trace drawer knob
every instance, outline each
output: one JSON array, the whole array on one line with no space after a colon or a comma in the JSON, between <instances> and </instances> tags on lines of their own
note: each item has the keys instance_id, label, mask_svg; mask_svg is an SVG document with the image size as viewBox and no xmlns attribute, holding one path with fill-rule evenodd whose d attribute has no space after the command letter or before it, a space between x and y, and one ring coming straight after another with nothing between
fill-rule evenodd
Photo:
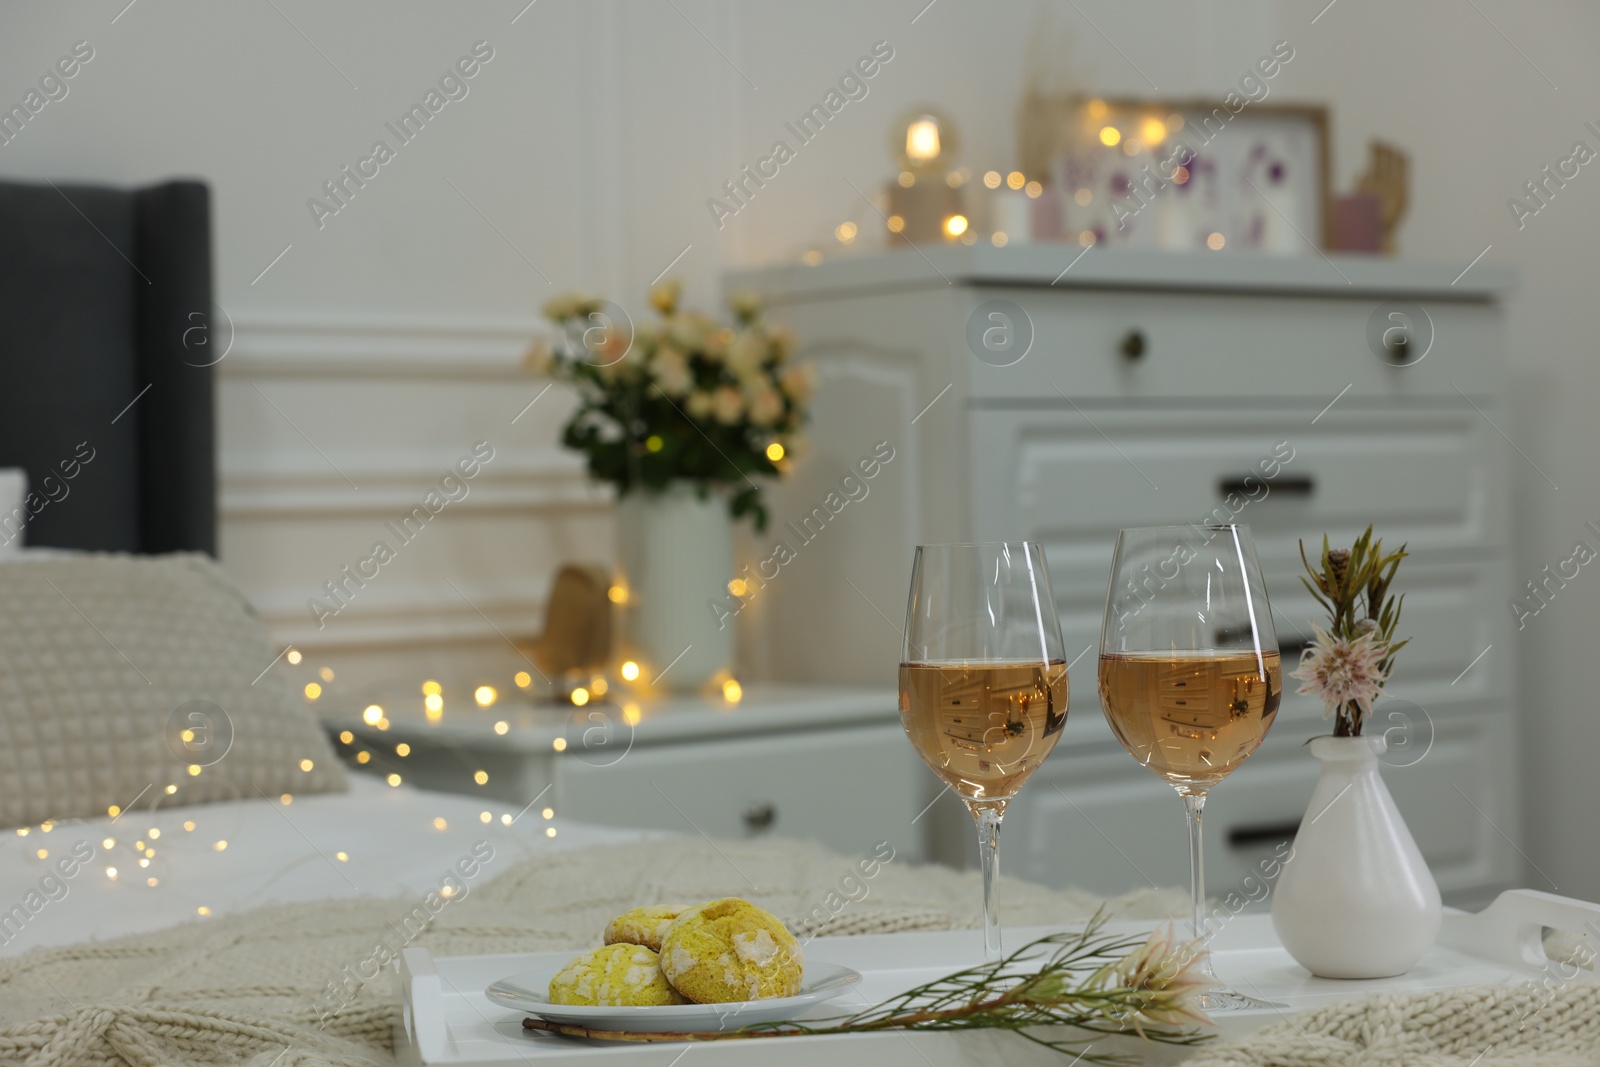
<instances>
[{"instance_id":1,"label":"drawer knob","mask_svg":"<svg viewBox=\"0 0 1600 1067\"><path fill-rule=\"evenodd\" d=\"M769 802L759 802L747 806L743 813L743 820L747 828L753 832L763 832L771 828L776 823L777 815L775 806Z\"/></svg>"},{"instance_id":2,"label":"drawer knob","mask_svg":"<svg viewBox=\"0 0 1600 1067\"><path fill-rule=\"evenodd\" d=\"M1143 357L1147 348L1145 336L1139 329L1132 329L1125 334L1119 346L1120 353L1128 361L1136 361Z\"/></svg>"}]
</instances>

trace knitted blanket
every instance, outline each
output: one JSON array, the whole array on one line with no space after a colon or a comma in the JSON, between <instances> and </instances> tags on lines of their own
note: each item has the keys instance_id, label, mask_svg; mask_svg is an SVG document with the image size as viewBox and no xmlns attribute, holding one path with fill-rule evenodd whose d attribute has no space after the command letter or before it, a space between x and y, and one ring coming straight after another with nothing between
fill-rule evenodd
<instances>
[{"instance_id":1,"label":"knitted blanket","mask_svg":"<svg viewBox=\"0 0 1600 1067\"><path fill-rule=\"evenodd\" d=\"M606 920L637 904L744 896L773 911L796 929L833 935L966 928L979 925L977 875L892 861L864 879L853 861L814 845L791 842L720 843L680 838L562 853L517 865L491 881L465 887L434 912L414 900L362 900L272 908L225 919L193 922L161 932L40 951L0 962L0 1066L241 1064L253 1067L347 1067L391 1064L400 992L389 969L372 965L403 944L421 944L440 955L579 949L595 945ZM1600 985L1572 983L1537 997L1522 989L1465 989L1343 1002L1294 1015L1238 1040L1205 1047L1188 1062L1195 1067L1401 1067L1571 1067L1600 1064ZM1089 894L1003 880L1006 919L1019 924L1063 923L1088 918L1103 902ZM1110 901L1115 918L1159 918L1184 912L1187 900L1175 891L1140 891Z\"/></svg>"},{"instance_id":2,"label":"knitted blanket","mask_svg":"<svg viewBox=\"0 0 1600 1067\"><path fill-rule=\"evenodd\" d=\"M1186 1067L1326 1067L1331 1064L1358 1067L1594 1067L1600 1063L1600 984L1573 984L1549 991L1520 988L1463 988L1416 994L1390 994L1339 1002L1293 1015L1238 1040L1210 1046L1184 1062Z\"/></svg>"},{"instance_id":3,"label":"knitted blanket","mask_svg":"<svg viewBox=\"0 0 1600 1067\"><path fill-rule=\"evenodd\" d=\"M0 1066L63 1067L80 1064L156 1065L247 1064L253 1067L336 1067L393 1063L392 1037L400 1003L396 980L382 962L399 947L424 944L438 956L587 948L598 944L605 922L622 911L649 902L690 902L736 895L759 903L799 930L832 935L965 928L980 925L978 875L892 860L866 879L854 861L815 845L783 841L733 843L677 838L563 853L520 864L489 881L466 886L434 911L417 900L368 900L279 907L108 941L43 950L0 962ZM1008 921L1025 925L1085 920L1103 903L1091 894L1004 880L1002 893ZM1177 892L1140 891L1111 901L1117 918L1155 918L1181 913L1186 903Z\"/></svg>"}]
</instances>

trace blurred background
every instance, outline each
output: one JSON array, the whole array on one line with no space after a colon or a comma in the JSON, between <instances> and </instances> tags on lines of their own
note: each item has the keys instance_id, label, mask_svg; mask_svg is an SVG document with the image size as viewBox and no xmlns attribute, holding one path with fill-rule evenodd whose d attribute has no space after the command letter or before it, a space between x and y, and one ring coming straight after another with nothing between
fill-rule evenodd
<instances>
[{"instance_id":1,"label":"blurred background","mask_svg":"<svg viewBox=\"0 0 1600 1067\"><path fill-rule=\"evenodd\" d=\"M614 562L613 502L558 439L575 399L527 374L521 363L546 301L574 287L608 295L642 317L647 289L665 275L682 280L686 304L718 307L736 269L864 257L889 245L877 216L899 167L893 148L909 114L937 108L973 190L983 174L1021 168L1018 109L1030 89L1111 101L1220 99L1282 41L1294 55L1270 81L1270 102L1326 107L1331 194L1356 187L1377 138L1409 158L1408 206L1393 235L1400 259L1438 264L1436 288L1470 265L1494 288L1505 386L1492 413L1501 466L1489 525L1509 533L1495 557L1497 593L1473 602L1472 613L1500 612L1485 667L1504 654L1507 725L1476 764L1514 764L1511 822L1481 829L1485 848L1504 853L1491 878L1592 899L1600 895L1600 854L1593 847L1600 735L1587 662L1600 620L1600 581L1578 576L1519 630L1509 600L1584 541L1600 545L1592 406L1598 394L1589 279L1600 199L1586 168L1534 201L1525 186L1597 136L1599 12L1589 4L1346 0L967 4L963 0L738 4L724 0L317 5L291 0L244 5L114 0L70 6L8 6L0 17L0 102L10 107L84 41L93 56L0 147L4 181L141 186L177 176L205 181L212 197L213 343L231 345L216 369L216 471L219 557L305 673L320 667L351 684L439 676L509 680L522 663L506 639L541 631L558 564ZM465 497L322 627L307 603L479 440L495 449ZM707 206L880 41L893 50L867 87L731 216ZM461 58L480 59L465 88L340 205L324 188L364 157ZM739 276L740 284L770 282L777 322L795 284L783 273ZM911 546L894 544L883 587L902 597ZM882 599L847 611L898 618L903 601ZM784 673L760 652L740 680ZM1051 263L1066 267L1083 244L1068 235ZM16 287L0 294L0 325L15 311ZM862 228L856 249L837 236L845 221ZM1429 803L1461 807L1443 784ZM1094 716L1091 688L1073 712ZM1298 347L1286 323L1285 363Z\"/></svg>"}]
</instances>

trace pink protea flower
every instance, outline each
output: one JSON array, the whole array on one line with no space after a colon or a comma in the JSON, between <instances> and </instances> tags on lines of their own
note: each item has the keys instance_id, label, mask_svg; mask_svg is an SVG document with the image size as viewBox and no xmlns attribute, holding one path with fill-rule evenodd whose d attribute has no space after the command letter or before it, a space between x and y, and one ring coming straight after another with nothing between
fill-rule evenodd
<instances>
[{"instance_id":1,"label":"pink protea flower","mask_svg":"<svg viewBox=\"0 0 1600 1067\"><path fill-rule=\"evenodd\" d=\"M1211 1025L1212 1021L1199 1007L1198 994L1217 986L1208 971L1207 954L1199 941L1183 942L1176 939L1169 924L1153 931L1146 943L1109 969L1119 984L1131 992L1135 1012L1126 1020L1137 1033L1143 1034L1141 1020L1164 1026Z\"/></svg>"},{"instance_id":2,"label":"pink protea flower","mask_svg":"<svg viewBox=\"0 0 1600 1067\"><path fill-rule=\"evenodd\" d=\"M1381 694L1387 675L1379 666L1389 652L1389 646L1382 642L1375 630L1368 629L1355 639L1334 639L1319 627L1314 627L1316 641L1304 652L1299 668L1290 676L1305 682L1296 692L1316 695L1324 704L1326 717L1353 702L1362 710L1363 718L1371 712L1373 704Z\"/></svg>"}]
</instances>

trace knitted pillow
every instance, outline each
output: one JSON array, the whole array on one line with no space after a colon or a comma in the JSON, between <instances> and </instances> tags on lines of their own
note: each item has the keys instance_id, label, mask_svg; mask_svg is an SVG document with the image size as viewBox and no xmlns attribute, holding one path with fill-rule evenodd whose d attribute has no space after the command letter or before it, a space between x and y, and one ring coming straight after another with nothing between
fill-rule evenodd
<instances>
[{"instance_id":1,"label":"knitted pillow","mask_svg":"<svg viewBox=\"0 0 1600 1067\"><path fill-rule=\"evenodd\" d=\"M200 555L144 556L89 554L74 557L0 563L0 827L16 827L51 819L104 815L109 809L345 790L344 774L319 723L271 669L275 651L257 614L209 558Z\"/></svg>"}]
</instances>

